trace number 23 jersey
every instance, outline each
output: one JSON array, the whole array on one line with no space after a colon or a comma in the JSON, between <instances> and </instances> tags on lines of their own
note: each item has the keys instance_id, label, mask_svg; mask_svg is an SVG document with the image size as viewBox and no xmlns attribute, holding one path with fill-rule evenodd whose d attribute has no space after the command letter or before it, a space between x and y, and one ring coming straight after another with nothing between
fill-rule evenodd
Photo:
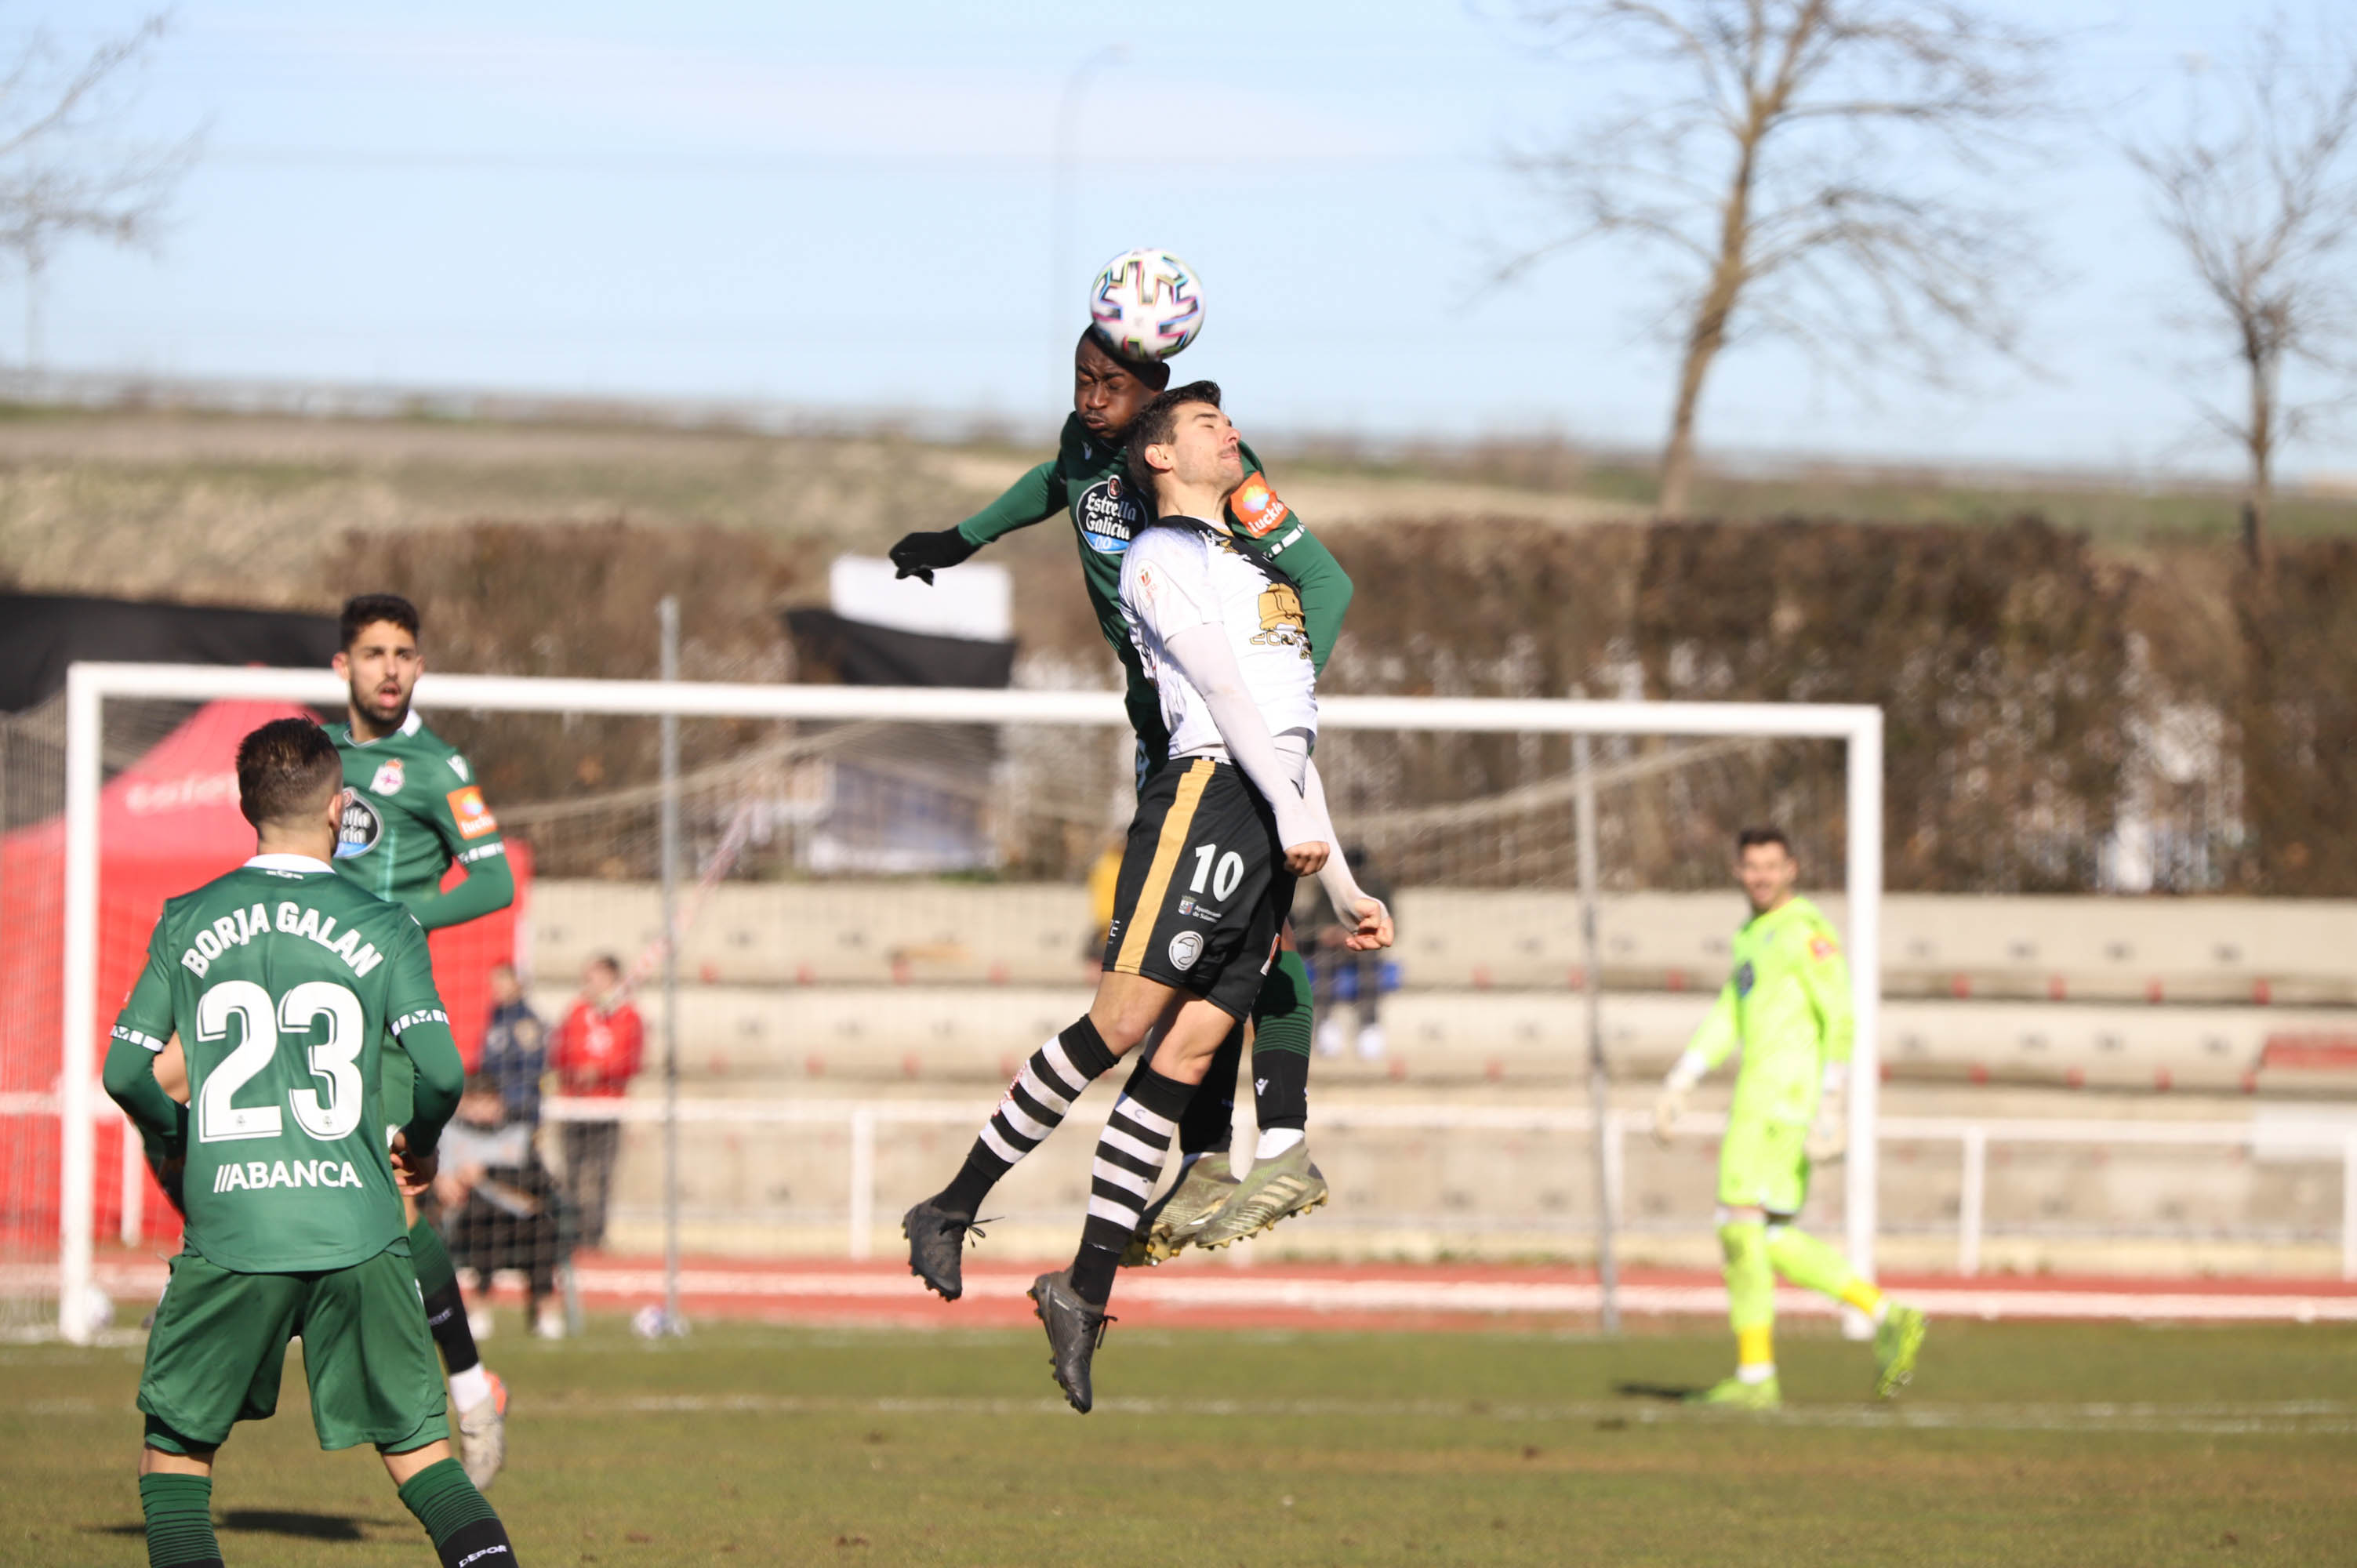
<instances>
[{"instance_id":1,"label":"number 23 jersey","mask_svg":"<svg viewBox=\"0 0 2357 1568\"><path fill-rule=\"evenodd\" d=\"M152 937L147 962L121 1013L113 1035L156 1051L177 1029L188 1065L190 1119L185 1176L186 1248L225 1268L245 1273L292 1273L348 1267L381 1253L407 1233L385 1145L379 1085L383 1040L420 1022L447 1023L432 976L425 935L407 911L355 887L323 864L294 856L265 856L167 903Z\"/></svg>"}]
</instances>

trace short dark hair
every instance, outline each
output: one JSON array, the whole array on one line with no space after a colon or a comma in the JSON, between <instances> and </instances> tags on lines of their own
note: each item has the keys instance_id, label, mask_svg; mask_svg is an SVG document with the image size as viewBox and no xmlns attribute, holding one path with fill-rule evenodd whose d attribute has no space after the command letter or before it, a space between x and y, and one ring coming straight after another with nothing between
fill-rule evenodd
<instances>
[{"instance_id":1,"label":"short dark hair","mask_svg":"<svg viewBox=\"0 0 2357 1568\"><path fill-rule=\"evenodd\" d=\"M420 617L414 606L405 598L387 592L359 595L346 600L339 618L339 649L349 651L361 632L371 625L382 622L396 625L414 638L420 636Z\"/></svg>"},{"instance_id":2,"label":"short dark hair","mask_svg":"<svg viewBox=\"0 0 2357 1568\"><path fill-rule=\"evenodd\" d=\"M1092 324L1082 332L1077 348L1092 347L1134 378L1158 392L1168 386L1171 371L1167 360L1147 360L1129 354L1103 330Z\"/></svg>"},{"instance_id":3,"label":"short dark hair","mask_svg":"<svg viewBox=\"0 0 2357 1568\"><path fill-rule=\"evenodd\" d=\"M1745 827L1737 834L1736 844L1738 855L1744 851L1759 845L1774 844L1783 849L1788 855L1793 854L1791 842L1781 828L1771 825Z\"/></svg>"},{"instance_id":4,"label":"short dark hair","mask_svg":"<svg viewBox=\"0 0 2357 1568\"><path fill-rule=\"evenodd\" d=\"M1169 443L1176 429L1176 411L1185 404L1206 403L1217 409L1222 403L1222 390L1216 382L1205 380L1166 390L1152 399L1134 420L1127 434L1125 463L1132 483L1138 488L1150 513L1156 510L1155 472L1145 460L1144 450L1147 446Z\"/></svg>"},{"instance_id":5,"label":"short dark hair","mask_svg":"<svg viewBox=\"0 0 2357 1568\"><path fill-rule=\"evenodd\" d=\"M602 967L611 972L619 977L624 973L623 967L619 958L613 954L601 952L592 957L588 966L594 968Z\"/></svg>"},{"instance_id":6,"label":"short dark hair","mask_svg":"<svg viewBox=\"0 0 2357 1568\"><path fill-rule=\"evenodd\" d=\"M340 756L324 728L312 719L291 717L271 721L244 736L237 748L236 766L242 814L253 826L294 821L317 811L343 783Z\"/></svg>"}]
</instances>

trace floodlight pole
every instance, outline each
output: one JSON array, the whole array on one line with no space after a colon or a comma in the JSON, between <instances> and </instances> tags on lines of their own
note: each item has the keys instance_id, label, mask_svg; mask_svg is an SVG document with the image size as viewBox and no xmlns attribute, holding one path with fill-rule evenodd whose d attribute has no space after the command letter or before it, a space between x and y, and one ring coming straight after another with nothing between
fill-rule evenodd
<instances>
[{"instance_id":1,"label":"floodlight pole","mask_svg":"<svg viewBox=\"0 0 2357 1568\"><path fill-rule=\"evenodd\" d=\"M667 1332L679 1332L683 1326L679 1295L680 1267L678 1134L679 1043L678 947L680 933L677 910L680 850L679 791L679 724L677 713L666 711L660 719L661 759L660 865L662 890L664 1092L663 1140L664 1325ZM667 684L679 681L679 623L677 597L667 595L659 601L660 679Z\"/></svg>"},{"instance_id":2,"label":"floodlight pole","mask_svg":"<svg viewBox=\"0 0 2357 1568\"><path fill-rule=\"evenodd\" d=\"M1572 747L1577 789L1575 799L1577 877L1582 949L1582 975L1588 1047L1588 1079L1593 1128L1600 1327L1607 1336L1620 1333L1615 1230L1618 1186L1611 1142L1620 1135L1612 1121L1600 1005L1600 948L1598 917L1599 859L1597 799L1593 775L1591 737L1584 733L1572 736Z\"/></svg>"}]
</instances>

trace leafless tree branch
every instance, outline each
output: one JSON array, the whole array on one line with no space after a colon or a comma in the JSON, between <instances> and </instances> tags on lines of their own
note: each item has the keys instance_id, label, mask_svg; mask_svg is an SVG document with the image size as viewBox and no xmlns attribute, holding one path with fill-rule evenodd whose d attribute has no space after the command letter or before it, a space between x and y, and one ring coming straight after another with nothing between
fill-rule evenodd
<instances>
[{"instance_id":1,"label":"leafless tree branch","mask_svg":"<svg viewBox=\"0 0 2357 1568\"><path fill-rule=\"evenodd\" d=\"M16 259L33 285L57 247L77 235L116 244L151 246L156 243L169 199L199 150L197 135L165 144L124 145L113 137L130 106L134 76L169 29L169 16L159 13L78 57L69 57L48 33L36 31L0 74L0 251Z\"/></svg>"},{"instance_id":2,"label":"leafless tree branch","mask_svg":"<svg viewBox=\"0 0 2357 1568\"><path fill-rule=\"evenodd\" d=\"M2296 47L2279 19L2257 28L2244 55L2223 72L2217 102L2196 98L2185 133L2174 140L2128 148L2128 156L2152 187L2156 222L2181 251L2203 298L2194 328L2222 345L2244 382L2244 413L2231 415L2211 399L2199 400L2204 415L2244 450L2250 467L2242 521L2245 550L2255 563L2265 553L2276 461L2285 442L2298 439L2351 400L2357 367L2357 52L2345 36L2327 35L2317 47ZM2287 402L2283 372L2294 364L2320 372L2327 385L2316 397Z\"/></svg>"},{"instance_id":3,"label":"leafless tree branch","mask_svg":"<svg viewBox=\"0 0 2357 1568\"><path fill-rule=\"evenodd\" d=\"M1632 101L1603 112L1559 146L1509 161L1566 221L1558 232L1497 266L1498 281L1518 278L1568 247L1620 240L1662 256L1682 346L1679 384L1663 460L1661 511L1675 515L1690 501L1695 419L1704 384L1720 351L1749 338L1781 336L1844 375L1900 370L1947 381L1960 341L2018 353L2018 300L2038 271L2037 249L2018 215L1939 185L1943 176L1983 177L2028 151L2044 112L2046 39L1948 0L1526 0L1523 18L1546 44L1655 66Z\"/></svg>"}]
</instances>

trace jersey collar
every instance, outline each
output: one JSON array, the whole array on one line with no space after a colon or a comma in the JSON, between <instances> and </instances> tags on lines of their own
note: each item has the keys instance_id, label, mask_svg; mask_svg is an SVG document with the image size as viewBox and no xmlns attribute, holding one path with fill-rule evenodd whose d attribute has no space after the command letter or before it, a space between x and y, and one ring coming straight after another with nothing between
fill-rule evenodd
<instances>
[{"instance_id":1,"label":"jersey collar","mask_svg":"<svg viewBox=\"0 0 2357 1568\"><path fill-rule=\"evenodd\" d=\"M243 868L300 874L333 873L333 868L327 863L308 856L287 854L264 854L253 856L243 863Z\"/></svg>"},{"instance_id":2,"label":"jersey collar","mask_svg":"<svg viewBox=\"0 0 2357 1568\"><path fill-rule=\"evenodd\" d=\"M393 733L404 736L414 736L422 730L422 716L414 704L401 725ZM345 727L347 736L355 747L366 748L390 736L378 736L375 740L362 741L357 736L356 729L348 718Z\"/></svg>"}]
</instances>

